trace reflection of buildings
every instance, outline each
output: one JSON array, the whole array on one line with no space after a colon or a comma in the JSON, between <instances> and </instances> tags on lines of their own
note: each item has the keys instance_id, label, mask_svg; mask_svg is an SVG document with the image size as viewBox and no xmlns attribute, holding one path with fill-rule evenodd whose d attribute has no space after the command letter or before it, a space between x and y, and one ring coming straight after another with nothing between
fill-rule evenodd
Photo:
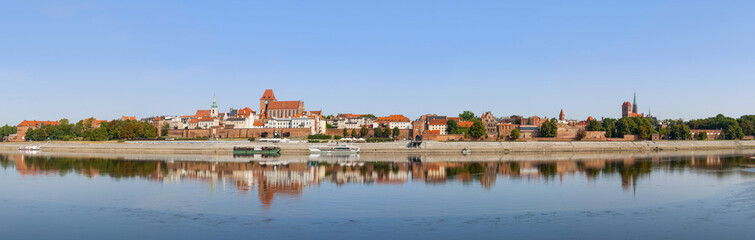
<instances>
[{"instance_id":1,"label":"reflection of buildings","mask_svg":"<svg viewBox=\"0 0 755 240\"><path fill-rule=\"evenodd\" d=\"M220 162L141 161L113 159L65 158L15 154L0 154L0 168L14 168L22 176L79 174L88 177L104 176L114 178L141 178L155 181L176 182L191 180L210 183L211 188L219 184L232 186L242 193L256 191L261 204L265 208L270 208L277 197L298 198L308 186L316 186L324 182L331 182L338 185L360 183L388 184L392 185L403 184L410 181L431 184L442 184L453 181L468 183L478 183L485 189L491 189L499 178L526 180L564 181L564 175L584 175L588 181L613 176L620 178L622 189L629 190L636 186L639 179L650 174L652 170L675 171L690 169L725 169L755 162L744 157L731 157L715 155L690 156L686 157L660 157L639 160L631 158L610 160L600 159L577 161L566 160L556 161L467 162L421 162L417 161L395 162L364 162L356 161L324 162L316 161L288 163L280 160L265 162ZM715 174L731 174L732 171L709 171Z\"/></svg>"}]
</instances>

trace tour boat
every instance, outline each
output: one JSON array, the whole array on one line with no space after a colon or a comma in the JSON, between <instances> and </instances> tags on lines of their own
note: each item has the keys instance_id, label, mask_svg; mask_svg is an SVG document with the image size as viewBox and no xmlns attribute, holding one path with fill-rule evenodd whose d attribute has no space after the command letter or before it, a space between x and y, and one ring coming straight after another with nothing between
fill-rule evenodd
<instances>
[{"instance_id":1,"label":"tour boat","mask_svg":"<svg viewBox=\"0 0 755 240\"><path fill-rule=\"evenodd\" d=\"M359 152L361 148L346 144L336 144L334 145L314 145L309 148L311 154L354 154Z\"/></svg>"},{"instance_id":2,"label":"tour boat","mask_svg":"<svg viewBox=\"0 0 755 240\"><path fill-rule=\"evenodd\" d=\"M266 146L262 147L234 147L233 152L234 155L253 155L257 154L270 155L276 155L280 153L280 149L279 147L269 146Z\"/></svg>"},{"instance_id":3,"label":"tour boat","mask_svg":"<svg viewBox=\"0 0 755 240\"><path fill-rule=\"evenodd\" d=\"M19 147L19 150L24 151L38 151L42 149L40 148L42 147L33 145L31 146L23 146Z\"/></svg>"}]
</instances>

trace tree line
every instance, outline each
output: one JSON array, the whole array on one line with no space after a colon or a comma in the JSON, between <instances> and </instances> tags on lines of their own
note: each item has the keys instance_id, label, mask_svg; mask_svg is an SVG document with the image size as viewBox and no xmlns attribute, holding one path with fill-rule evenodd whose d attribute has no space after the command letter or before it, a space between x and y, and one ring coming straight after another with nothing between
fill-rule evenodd
<instances>
[{"instance_id":1,"label":"tree line","mask_svg":"<svg viewBox=\"0 0 755 240\"><path fill-rule=\"evenodd\" d=\"M667 120L662 124L658 123L654 118L644 117L626 117L619 119L606 118L601 121L592 121L588 123L586 130L591 131L605 131L605 136L609 138L622 138L628 134L637 135L643 139L650 139L651 135L656 133L668 139L679 140L687 140L691 139L704 140L708 138L707 134L700 133L693 136L690 129L699 129L722 130L721 138L729 140L740 139L747 135L755 135L755 115L746 115L736 119L719 114L717 116L704 119L696 119L685 122L681 120Z\"/></svg>"},{"instance_id":2,"label":"tree line","mask_svg":"<svg viewBox=\"0 0 755 240\"><path fill-rule=\"evenodd\" d=\"M3 125L5 126L0 127L0 139L1 139L17 132L17 127L15 126Z\"/></svg>"},{"instance_id":3,"label":"tree line","mask_svg":"<svg viewBox=\"0 0 755 240\"><path fill-rule=\"evenodd\" d=\"M102 122L98 128L93 128L93 119L89 118L78 122L74 124L70 124L68 119L61 119L58 125L44 125L37 129L31 129L26 132L25 139L33 141L56 140L61 140L65 141L81 139L81 140L102 141L128 139L149 139L157 137L157 128L148 123L131 120L116 120L108 122Z\"/></svg>"}]
</instances>

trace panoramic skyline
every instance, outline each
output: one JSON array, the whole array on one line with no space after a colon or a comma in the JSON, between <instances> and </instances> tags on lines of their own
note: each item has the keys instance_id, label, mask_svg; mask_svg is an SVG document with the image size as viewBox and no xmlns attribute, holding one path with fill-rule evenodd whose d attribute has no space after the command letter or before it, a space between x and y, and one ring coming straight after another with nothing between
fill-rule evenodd
<instances>
[{"instance_id":1,"label":"panoramic skyline","mask_svg":"<svg viewBox=\"0 0 755 240\"><path fill-rule=\"evenodd\" d=\"M179 1L122 3L79 0L73 3L43 2L10 2L0 12L4 37L0 39L0 79L5 89L4 96L9 103L0 106L0 125L14 125L24 120L44 120L96 118L113 119L126 115L139 117L189 114L199 109L209 109L214 94L221 109L256 106L264 89L274 89L278 98L305 101L307 110L323 110L324 115L342 113L403 114L412 119L428 112L451 116L468 109L478 114L491 110L496 117L514 115L556 117L562 108L569 119L621 117L621 104L636 95L640 113L649 111L659 118L706 118L720 113L733 117L755 113L752 81L755 32L748 23L755 21L755 1L710 2L706 1L641 1L621 3L554 3L550 4L489 2L461 5L450 1L358 3L346 1L311 2L199 3L188 6Z\"/></svg>"}]
</instances>

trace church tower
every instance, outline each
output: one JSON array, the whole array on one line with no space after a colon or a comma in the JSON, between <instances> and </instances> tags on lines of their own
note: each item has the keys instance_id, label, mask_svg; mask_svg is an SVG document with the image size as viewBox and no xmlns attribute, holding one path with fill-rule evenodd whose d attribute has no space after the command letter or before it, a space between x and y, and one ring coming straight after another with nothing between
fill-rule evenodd
<instances>
[{"instance_id":1,"label":"church tower","mask_svg":"<svg viewBox=\"0 0 755 240\"><path fill-rule=\"evenodd\" d=\"M559 115L559 121L565 121L565 115L563 111L563 109L561 109L561 111Z\"/></svg>"},{"instance_id":2,"label":"church tower","mask_svg":"<svg viewBox=\"0 0 755 240\"><path fill-rule=\"evenodd\" d=\"M216 99L214 95L213 98L213 103L211 107L211 117L218 117L218 107L216 103Z\"/></svg>"},{"instance_id":3,"label":"church tower","mask_svg":"<svg viewBox=\"0 0 755 240\"><path fill-rule=\"evenodd\" d=\"M266 89L263 94L263 95L260 99L260 103L259 114L262 115L262 118L265 119L269 118L267 111L267 108L270 103L278 101L275 97L272 89Z\"/></svg>"}]
</instances>

